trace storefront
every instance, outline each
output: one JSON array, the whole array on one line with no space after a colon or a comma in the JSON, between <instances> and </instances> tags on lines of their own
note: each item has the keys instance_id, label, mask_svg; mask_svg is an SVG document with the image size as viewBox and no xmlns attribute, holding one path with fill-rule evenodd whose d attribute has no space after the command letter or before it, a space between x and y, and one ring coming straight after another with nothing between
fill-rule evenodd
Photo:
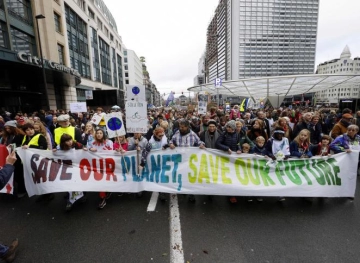
<instances>
[{"instance_id":1,"label":"storefront","mask_svg":"<svg viewBox=\"0 0 360 263\"><path fill-rule=\"evenodd\" d=\"M37 111L41 109L62 109L75 97L76 102L76 95L75 86L81 83L81 75L75 70L60 64L45 59L44 65L47 93L45 92L44 83L44 78L42 73L41 60L35 56L30 55L23 52L14 52L7 49L0 48L0 102L1 110L6 110L12 112L18 111L29 112Z\"/></svg>"}]
</instances>

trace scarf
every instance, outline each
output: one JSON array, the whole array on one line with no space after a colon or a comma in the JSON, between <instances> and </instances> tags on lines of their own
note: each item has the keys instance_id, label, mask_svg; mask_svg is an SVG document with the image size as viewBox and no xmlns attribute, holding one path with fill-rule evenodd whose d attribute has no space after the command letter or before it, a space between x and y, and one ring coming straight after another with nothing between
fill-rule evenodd
<instances>
[{"instance_id":1,"label":"scarf","mask_svg":"<svg viewBox=\"0 0 360 263\"><path fill-rule=\"evenodd\" d=\"M219 133L216 131L213 133L211 135L209 131L206 131L205 134L205 146L208 148L213 148L214 150L215 146L215 143L219 136Z\"/></svg>"}]
</instances>

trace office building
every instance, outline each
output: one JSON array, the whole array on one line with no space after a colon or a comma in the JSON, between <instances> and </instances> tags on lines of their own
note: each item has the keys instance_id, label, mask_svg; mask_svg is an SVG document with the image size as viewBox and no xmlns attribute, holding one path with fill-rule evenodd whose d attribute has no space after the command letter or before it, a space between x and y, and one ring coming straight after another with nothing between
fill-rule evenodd
<instances>
[{"instance_id":1,"label":"office building","mask_svg":"<svg viewBox=\"0 0 360 263\"><path fill-rule=\"evenodd\" d=\"M349 47L346 45L339 58L333 59L322 63L317 66L316 74L325 74L348 75L360 75L360 57L356 57L353 59L351 59L351 53ZM328 89L320 91L315 94L317 104L329 104L327 105L335 104L339 104L343 101L350 108L352 103L354 107L355 99L359 99L360 84L344 84L342 85L337 85Z\"/></svg>"},{"instance_id":2,"label":"office building","mask_svg":"<svg viewBox=\"0 0 360 263\"><path fill-rule=\"evenodd\" d=\"M143 83L142 63L137 55L133 50L127 49L125 50L124 51L124 64L125 80L125 84L136 85L142 85Z\"/></svg>"},{"instance_id":3,"label":"office building","mask_svg":"<svg viewBox=\"0 0 360 263\"><path fill-rule=\"evenodd\" d=\"M77 102L86 101L88 106L110 106L116 104L124 106L123 43L118 31L114 18L102 0L36 0L0 0L0 91L2 95L0 101L3 108L12 111L21 110L27 112L43 109L69 109L70 102ZM87 101L85 96L86 90L93 94L93 99ZM44 59L44 63L41 62L41 54Z\"/></svg>"},{"instance_id":4,"label":"office building","mask_svg":"<svg viewBox=\"0 0 360 263\"><path fill-rule=\"evenodd\" d=\"M285 75L312 74L314 73L319 4L319 0L220 0L213 17L207 29L207 38L205 63L206 82L211 82L217 77L226 80L235 80L245 78Z\"/></svg>"}]
</instances>

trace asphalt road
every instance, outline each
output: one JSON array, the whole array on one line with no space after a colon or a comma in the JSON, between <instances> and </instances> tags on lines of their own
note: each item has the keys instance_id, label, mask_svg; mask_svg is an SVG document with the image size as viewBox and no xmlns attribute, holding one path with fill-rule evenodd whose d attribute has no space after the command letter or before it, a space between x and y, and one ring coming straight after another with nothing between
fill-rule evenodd
<instances>
[{"instance_id":1,"label":"asphalt road","mask_svg":"<svg viewBox=\"0 0 360 263\"><path fill-rule=\"evenodd\" d=\"M265 198L263 202L248 203L245 198L239 198L239 202L234 205L230 204L225 197L217 196L210 199L206 196L198 196L195 204L187 202L186 196L178 195L183 249L185 262L225 262L255 262L335 262L360 262L360 199L351 200L341 198L314 199L312 203L300 198L288 198L284 203L278 203L275 198ZM89 193L87 203L79 204L69 213L65 213L65 201L62 194L56 194L56 198L47 204L35 202L36 197L30 198L15 199L4 195L0 195L0 239L2 243L9 243L13 238L18 237L20 244L16 261L25 263L38 262L50 263L79 262L170 262L170 218L169 204L158 202L155 212L146 212L152 193L144 193L143 198L136 198L133 194L115 195L103 210L97 211L97 193ZM360 194L357 188L357 197Z\"/></svg>"}]
</instances>

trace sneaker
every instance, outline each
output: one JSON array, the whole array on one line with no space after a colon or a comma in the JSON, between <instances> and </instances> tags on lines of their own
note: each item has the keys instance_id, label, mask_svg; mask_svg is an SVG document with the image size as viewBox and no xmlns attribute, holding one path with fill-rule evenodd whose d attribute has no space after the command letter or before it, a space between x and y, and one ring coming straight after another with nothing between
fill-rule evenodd
<instances>
[{"instance_id":1,"label":"sneaker","mask_svg":"<svg viewBox=\"0 0 360 263\"><path fill-rule=\"evenodd\" d=\"M194 203L196 200L194 195L188 195L188 201L192 203Z\"/></svg>"},{"instance_id":2,"label":"sneaker","mask_svg":"<svg viewBox=\"0 0 360 263\"><path fill-rule=\"evenodd\" d=\"M280 202L282 202L286 200L285 197L279 197L278 200Z\"/></svg>"},{"instance_id":3,"label":"sneaker","mask_svg":"<svg viewBox=\"0 0 360 263\"><path fill-rule=\"evenodd\" d=\"M17 249L19 242L18 244L18 239L15 239L10 246L8 250L5 255L0 258L6 262L13 262L15 258L16 249Z\"/></svg>"},{"instance_id":4,"label":"sneaker","mask_svg":"<svg viewBox=\"0 0 360 263\"><path fill-rule=\"evenodd\" d=\"M71 211L73 206L73 204L72 203L68 201L66 205L65 211L66 210L67 211Z\"/></svg>"},{"instance_id":5,"label":"sneaker","mask_svg":"<svg viewBox=\"0 0 360 263\"><path fill-rule=\"evenodd\" d=\"M235 197L230 197L229 201L231 201L229 202L233 204L237 203L237 198Z\"/></svg>"},{"instance_id":6,"label":"sneaker","mask_svg":"<svg viewBox=\"0 0 360 263\"><path fill-rule=\"evenodd\" d=\"M159 193L159 197L160 201L165 202L167 200L166 195L165 193Z\"/></svg>"},{"instance_id":7,"label":"sneaker","mask_svg":"<svg viewBox=\"0 0 360 263\"><path fill-rule=\"evenodd\" d=\"M98 206L99 209L103 209L106 205L106 198L105 198L101 199L101 200Z\"/></svg>"}]
</instances>

